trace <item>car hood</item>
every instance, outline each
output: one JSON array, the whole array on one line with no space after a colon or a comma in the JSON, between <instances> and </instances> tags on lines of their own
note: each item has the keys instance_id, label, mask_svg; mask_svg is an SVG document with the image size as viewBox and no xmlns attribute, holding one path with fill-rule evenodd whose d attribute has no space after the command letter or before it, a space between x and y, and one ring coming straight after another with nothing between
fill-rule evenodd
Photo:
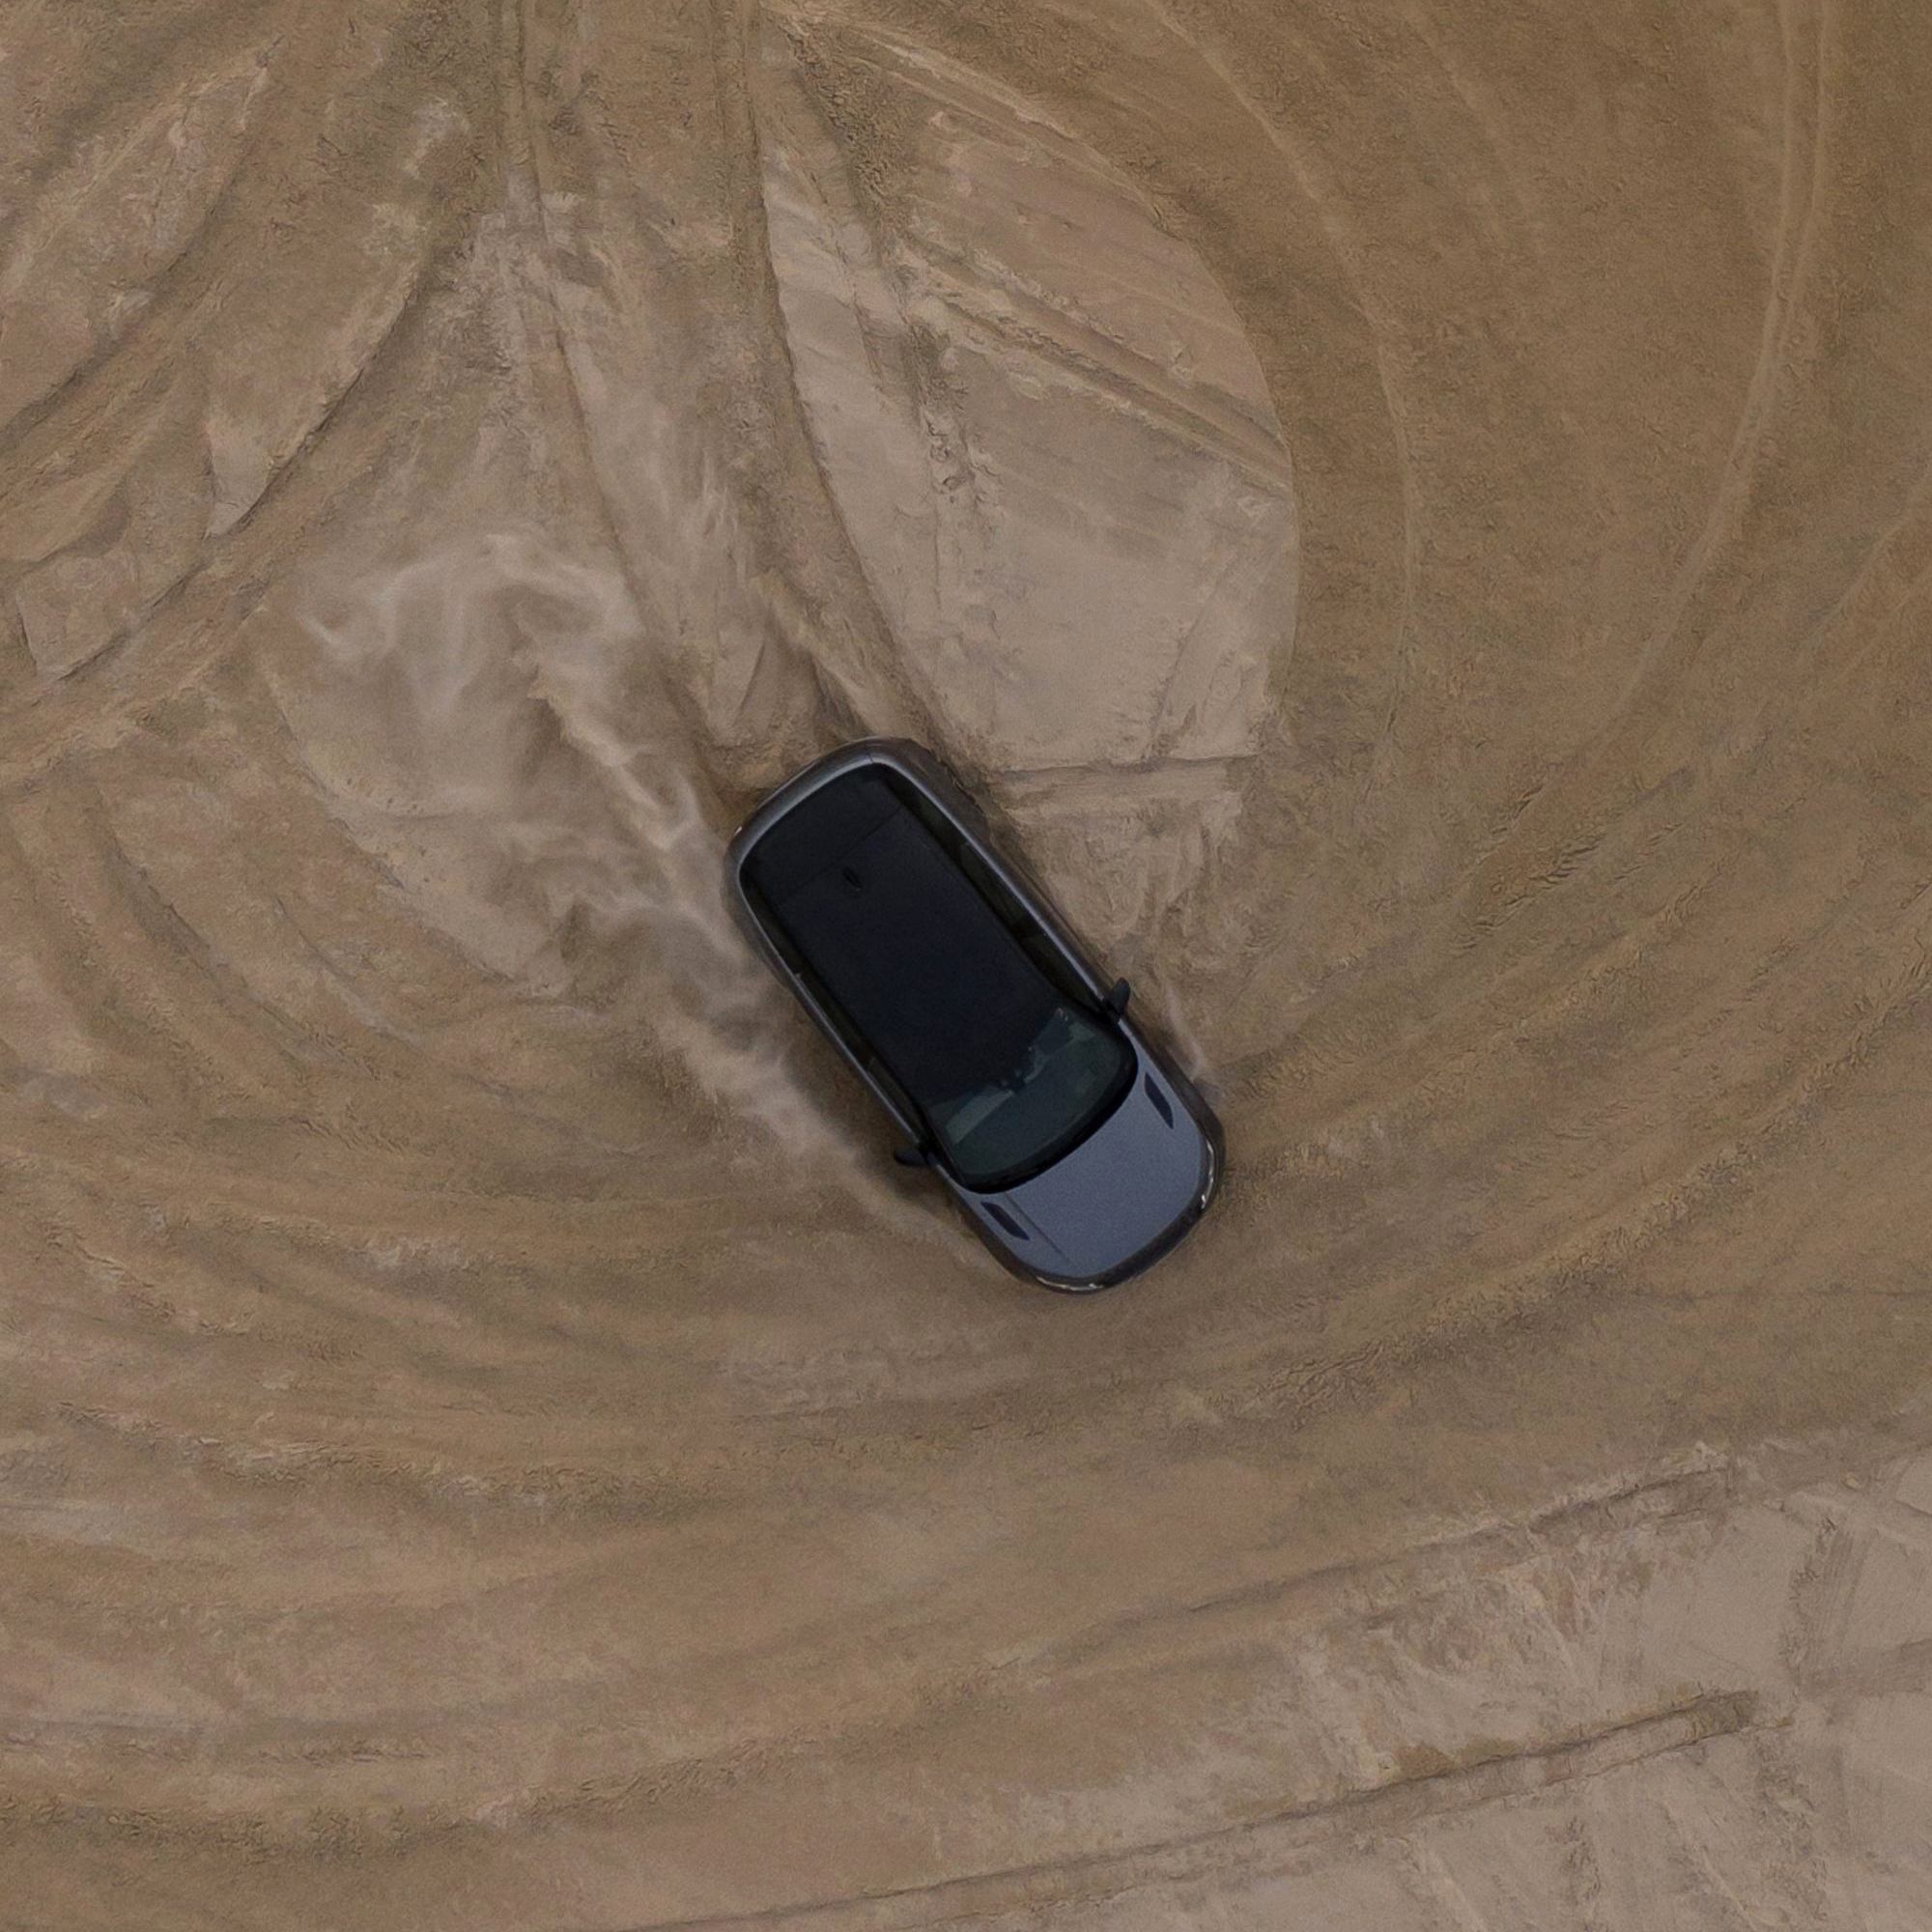
<instances>
[{"instance_id":1,"label":"car hood","mask_svg":"<svg viewBox=\"0 0 1932 1932\"><path fill-rule=\"evenodd\" d=\"M1024 1259L1042 1272L1083 1280L1098 1276L1123 1264L1162 1237L1198 1201L1208 1176L1208 1143L1178 1093L1147 1056L1137 1051L1138 1066L1130 1092L1094 1133L1046 1171L996 1198L1032 1236Z\"/></svg>"}]
</instances>

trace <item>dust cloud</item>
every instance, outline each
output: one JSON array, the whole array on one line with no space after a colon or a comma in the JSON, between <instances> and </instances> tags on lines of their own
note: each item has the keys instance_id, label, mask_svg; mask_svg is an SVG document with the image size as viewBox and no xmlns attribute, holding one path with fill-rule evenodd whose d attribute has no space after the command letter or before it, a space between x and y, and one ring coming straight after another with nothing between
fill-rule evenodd
<instances>
[{"instance_id":1,"label":"dust cloud","mask_svg":"<svg viewBox=\"0 0 1932 1932\"><path fill-rule=\"evenodd\" d=\"M838 1158L841 1144L786 1070L776 989L729 917L723 887L724 844L702 815L684 742L652 682L644 620L620 573L565 556L529 532L493 531L308 594L300 621L323 648L305 678L282 691L335 815L399 878L427 917L478 959L542 994L569 998L589 988L673 1045L711 1096L772 1129L774 1157Z\"/></svg>"},{"instance_id":2,"label":"dust cloud","mask_svg":"<svg viewBox=\"0 0 1932 1932\"><path fill-rule=\"evenodd\" d=\"M835 1927L1921 1927L1932 1922L1932 1302L1926 1292L1932 527L1932 13L1900 0L1360 10L1322 0L838 0L688 8L369 0L353 8L85 4L0 9L0 1922L11 1926ZM734 823L805 758L864 732L916 735L956 766L1219 1099L1231 1180L1197 1236L1142 1283L1084 1300L1026 1291L955 1226L729 925L717 865Z\"/></svg>"}]
</instances>

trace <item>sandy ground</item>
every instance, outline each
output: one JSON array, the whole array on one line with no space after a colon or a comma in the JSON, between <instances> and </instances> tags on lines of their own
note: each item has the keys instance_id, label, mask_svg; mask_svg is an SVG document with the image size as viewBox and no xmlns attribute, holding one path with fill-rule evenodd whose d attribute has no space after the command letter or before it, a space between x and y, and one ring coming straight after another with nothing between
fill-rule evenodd
<instances>
[{"instance_id":1,"label":"sandy ground","mask_svg":"<svg viewBox=\"0 0 1932 1932\"><path fill-rule=\"evenodd\" d=\"M1915 0L1362 6L1284 0L9 0L0 21L0 1922L9 1927L1316 1927L1353 1932L1932 1926L1931 1006L1932 11ZM1223 1205L1158 1274L1091 1302L1025 1291L969 1244L729 932L716 892L721 839L765 784L860 730L919 734L971 775L1220 1099L1234 1164Z\"/></svg>"}]
</instances>

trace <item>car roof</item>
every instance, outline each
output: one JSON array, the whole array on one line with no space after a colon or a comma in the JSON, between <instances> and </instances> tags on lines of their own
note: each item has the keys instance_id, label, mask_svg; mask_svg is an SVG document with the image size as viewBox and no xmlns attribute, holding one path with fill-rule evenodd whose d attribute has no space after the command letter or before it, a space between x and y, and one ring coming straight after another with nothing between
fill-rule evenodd
<instances>
[{"instance_id":1,"label":"car roof","mask_svg":"<svg viewBox=\"0 0 1932 1932\"><path fill-rule=\"evenodd\" d=\"M740 876L756 912L774 926L839 1013L923 1110L970 1089L1016 1061L1062 995L933 834L929 797L879 763L866 763L831 777L775 818L741 856Z\"/></svg>"}]
</instances>

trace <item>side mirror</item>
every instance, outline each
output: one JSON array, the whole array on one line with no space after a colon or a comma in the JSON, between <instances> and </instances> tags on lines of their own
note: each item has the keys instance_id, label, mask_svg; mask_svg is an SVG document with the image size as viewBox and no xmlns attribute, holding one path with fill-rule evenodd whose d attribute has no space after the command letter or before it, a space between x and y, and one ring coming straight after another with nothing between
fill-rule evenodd
<instances>
[{"instance_id":1,"label":"side mirror","mask_svg":"<svg viewBox=\"0 0 1932 1932\"><path fill-rule=\"evenodd\" d=\"M894 1158L898 1165L910 1168L925 1167L930 1164L931 1154L927 1148L919 1144L909 1144L895 1150Z\"/></svg>"},{"instance_id":2,"label":"side mirror","mask_svg":"<svg viewBox=\"0 0 1932 1932\"><path fill-rule=\"evenodd\" d=\"M1117 1019L1123 1015L1128 1006L1130 995L1130 984L1125 979L1119 979L1113 983L1104 1003L1107 1011Z\"/></svg>"}]
</instances>

